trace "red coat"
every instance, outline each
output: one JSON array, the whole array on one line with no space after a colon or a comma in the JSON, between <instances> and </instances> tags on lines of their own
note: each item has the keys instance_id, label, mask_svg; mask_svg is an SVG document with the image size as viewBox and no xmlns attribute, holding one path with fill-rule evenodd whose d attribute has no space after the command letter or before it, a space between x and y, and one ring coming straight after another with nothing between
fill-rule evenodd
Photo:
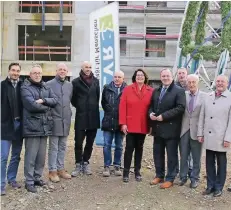
<instances>
[{"instance_id":1,"label":"red coat","mask_svg":"<svg viewBox=\"0 0 231 210\"><path fill-rule=\"evenodd\" d=\"M127 125L128 129L128 133L137 133L146 134L149 132L148 121L148 110L151 100L152 93L154 89L146 85L144 85L139 93L137 84L133 83L132 85L127 86L124 90L120 100L119 111L119 124L122 125Z\"/></svg>"}]
</instances>

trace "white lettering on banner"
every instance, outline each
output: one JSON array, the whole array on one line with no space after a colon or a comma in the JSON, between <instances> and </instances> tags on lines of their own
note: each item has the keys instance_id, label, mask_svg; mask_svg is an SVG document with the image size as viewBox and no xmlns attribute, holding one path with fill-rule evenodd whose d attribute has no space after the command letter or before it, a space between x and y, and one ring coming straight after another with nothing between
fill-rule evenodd
<instances>
[{"instance_id":1,"label":"white lettering on banner","mask_svg":"<svg viewBox=\"0 0 231 210\"><path fill-rule=\"evenodd\" d=\"M99 40L99 35L98 22L96 18L94 21L94 31L95 47L95 60L94 58L95 66L95 75L97 79L100 79L100 55Z\"/></svg>"},{"instance_id":2,"label":"white lettering on banner","mask_svg":"<svg viewBox=\"0 0 231 210\"><path fill-rule=\"evenodd\" d=\"M103 71L105 74L103 80L103 84L107 84L108 80L107 82L107 78L106 74L108 74L112 76L113 76L114 69L111 70L112 67L113 69L114 65L113 49L110 45L108 48L103 48L103 54L104 52L103 59L104 60L112 60L112 62L108 65L105 67L104 67Z\"/></svg>"},{"instance_id":3,"label":"white lettering on banner","mask_svg":"<svg viewBox=\"0 0 231 210\"><path fill-rule=\"evenodd\" d=\"M103 48L103 53L107 55L105 55L103 56L103 60L108 60L113 59L113 49L111 46L109 47L106 49L107 48Z\"/></svg>"}]
</instances>

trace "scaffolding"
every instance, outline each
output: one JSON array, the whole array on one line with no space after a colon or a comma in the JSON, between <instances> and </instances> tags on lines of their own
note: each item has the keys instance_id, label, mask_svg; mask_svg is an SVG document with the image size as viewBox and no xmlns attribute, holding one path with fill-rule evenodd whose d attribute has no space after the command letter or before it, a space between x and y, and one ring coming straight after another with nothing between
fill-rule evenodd
<instances>
[{"instance_id":1,"label":"scaffolding","mask_svg":"<svg viewBox=\"0 0 231 210\"><path fill-rule=\"evenodd\" d=\"M229 60L229 53L227 50L223 51L220 58L218 62L214 62L210 61L210 68L205 68L205 63L202 56L198 63L198 67L194 65L195 61L192 61L193 53L196 52L196 49L189 55L185 57L181 55L180 40L183 25L186 12L182 20L181 28L178 40L176 58L173 70L173 73L176 74L177 69L179 62L183 58L186 68L196 68L195 72L199 77L202 85L208 90L213 90L215 83L215 79L218 74L231 74L231 70L228 66ZM207 16L205 28L207 37L204 41L202 45L205 45L207 41L217 47L221 44L221 34L223 25L225 20L221 19L221 11L220 2L216 1L210 1L209 4L209 12ZM214 27L214 21L220 19L219 28ZM189 2L188 1L185 11L187 11L188 6ZM228 16L231 12L231 9L230 11L226 18L230 18ZM214 66L215 67L211 67L211 62ZM231 75L230 78L231 80Z\"/></svg>"},{"instance_id":2,"label":"scaffolding","mask_svg":"<svg viewBox=\"0 0 231 210\"><path fill-rule=\"evenodd\" d=\"M144 47L136 50L132 49L128 46L127 47L121 46L120 53L121 51L121 57L125 56L129 59L136 58L142 59L142 66L145 67L146 65L146 60L154 57L151 56L158 57L165 57L166 45L166 41L177 41L179 37L179 34L167 34L166 27L164 34L162 30L158 31L152 31L152 29L148 31L146 29L150 26L146 24L146 20L149 14L160 13L183 13L185 8L173 8L167 7L167 2L145 2L145 5L129 5L128 1L126 5L123 1L119 6L119 10L120 14L127 13L136 13L142 14L141 21L143 25L142 32L138 29L134 28L128 32L124 33L123 31L120 31L120 40L144 40ZM153 42L154 46L149 46L151 43L147 41L156 41L156 43ZM142 33L137 33L137 31L141 32ZM159 46L155 46L155 44L158 45ZM160 42L160 44L157 43Z\"/></svg>"}]
</instances>

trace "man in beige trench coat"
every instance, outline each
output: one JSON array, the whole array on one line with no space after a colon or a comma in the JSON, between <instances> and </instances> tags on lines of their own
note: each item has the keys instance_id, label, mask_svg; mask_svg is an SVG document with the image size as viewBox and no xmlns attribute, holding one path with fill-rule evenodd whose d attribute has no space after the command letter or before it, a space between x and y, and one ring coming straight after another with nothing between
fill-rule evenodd
<instances>
[{"instance_id":1,"label":"man in beige trench coat","mask_svg":"<svg viewBox=\"0 0 231 210\"><path fill-rule=\"evenodd\" d=\"M206 162L207 184L207 189L203 193L203 195L207 195L213 193L213 196L216 197L221 196L224 185L225 184L227 167L227 162L226 153L229 149L230 144L231 140L231 93L227 90L228 84L228 78L223 75L219 75L216 79L216 90L206 96L200 114L198 126L198 134L197 134L199 142L204 142L204 147L206 150ZM215 164L217 161L217 172Z\"/></svg>"}]
</instances>

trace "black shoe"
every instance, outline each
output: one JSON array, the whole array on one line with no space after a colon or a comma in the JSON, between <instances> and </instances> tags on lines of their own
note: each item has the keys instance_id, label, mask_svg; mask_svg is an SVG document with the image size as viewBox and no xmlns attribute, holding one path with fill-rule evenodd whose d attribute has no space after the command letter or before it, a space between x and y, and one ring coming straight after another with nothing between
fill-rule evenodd
<instances>
[{"instance_id":1,"label":"black shoe","mask_svg":"<svg viewBox=\"0 0 231 210\"><path fill-rule=\"evenodd\" d=\"M42 180L36 180L38 181L34 181L34 185L36 186L40 186L41 187L47 184Z\"/></svg>"},{"instance_id":2,"label":"black shoe","mask_svg":"<svg viewBox=\"0 0 231 210\"><path fill-rule=\"evenodd\" d=\"M124 170L123 173L123 182L127 183L128 181L129 183L129 170Z\"/></svg>"},{"instance_id":3,"label":"black shoe","mask_svg":"<svg viewBox=\"0 0 231 210\"><path fill-rule=\"evenodd\" d=\"M231 187L230 185L227 189L227 191L231 192Z\"/></svg>"},{"instance_id":4,"label":"black shoe","mask_svg":"<svg viewBox=\"0 0 231 210\"><path fill-rule=\"evenodd\" d=\"M36 189L35 185L31 184L27 184L26 183L25 188L28 192L35 193L37 193L37 189Z\"/></svg>"},{"instance_id":5,"label":"black shoe","mask_svg":"<svg viewBox=\"0 0 231 210\"><path fill-rule=\"evenodd\" d=\"M220 190L215 190L215 192L213 194L214 197L220 197L222 195L222 191Z\"/></svg>"},{"instance_id":6,"label":"black shoe","mask_svg":"<svg viewBox=\"0 0 231 210\"><path fill-rule=\"evenodd\" d=\"M142 181L142 177L139 171L137 172L135 172L135 178L137 182L141 182Z\"/></svg>"},{"instance_id":7,"label":"black shoe","mask_svg":"<svg viewBox=\"0 0 231 210\"><path fill-rule=\"evenodd\" d=\"M212 188L207 188L206 190L202 192L202 195L208 195L214 192L214 189Z\"/></svg>"},{"instance_id":8,"label":"black shoe","mask_svg":"<svg viewBox=\"0 0 231 210\"><path fill-rule=\"evenodd\" d=\"M198 181L192 181L190 184L190 188L193 188L194 189L198 187Z\"/></svg>"},{"instance_id":9,"label":"black shoe","mask_svg":"<svg viewBox=\"0 0 231 210\"><path fill-rule=\"evenodd\" d=\"M129 181L129 177L127 176L123 176L123 182L128 183Z\"/></svg>"},{"instance_id":10,"label":"black shoe","mask_svg":"<svg viewBox=\"0 0 231 210\"><path fill-rule=\"evenodd\" d=\"M188 177L190 178L191 177L192 169L189 169L188 172Z\"/></svg>"},{"instance_id":11,"label":"black shoe","mask_svg":"<svg viewBox=\"0 0 231 210\"><path fill-rule=\"evenodd\" d=\"M181 181L180 179L179 186L183 186L187 181L187 179L182 179Z\"/></svg>"}]
</instances>

